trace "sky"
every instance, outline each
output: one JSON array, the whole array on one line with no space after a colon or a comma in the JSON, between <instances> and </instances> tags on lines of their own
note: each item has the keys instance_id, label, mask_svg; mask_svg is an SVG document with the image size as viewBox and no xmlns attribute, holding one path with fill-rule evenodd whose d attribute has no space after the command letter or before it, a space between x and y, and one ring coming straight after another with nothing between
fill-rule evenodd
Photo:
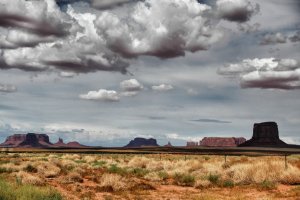
<instances>
[{"instance_id":1,"label":"sky","mask_svg":"<svg viewBox=\"0 0 300 200\"><path fill-rule=\"evenodd\" d=\"M106 146L124 146L135 137L156 138L161 146L169 141L174 145L185 145L187 141L198 141L204 137L240 137L251 138L253 125L257 122L274 121L278 123L280 136L287 143L300 144L300 91L300 62L299 58L300 42L300 0L294 0L150 0L0 0L0 142L4 141L7 136L16 133L47 133L53 143L60 137L67 142L76 140L85 145Z\"/></svg>"}]
</instances>

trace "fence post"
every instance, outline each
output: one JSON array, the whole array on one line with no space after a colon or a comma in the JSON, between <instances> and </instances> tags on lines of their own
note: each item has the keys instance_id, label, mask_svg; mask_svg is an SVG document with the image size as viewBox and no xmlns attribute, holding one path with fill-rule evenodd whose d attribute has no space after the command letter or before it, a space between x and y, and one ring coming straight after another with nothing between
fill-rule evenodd
<instances>
[{"instance_id":1,"label":"fence post","mask_svg":"<svg viewBox=\"0 0 300 200\"><path fill-rule=\"evenodd\" d=\"M287 170L288 167L287 162L287 155L285 153L285 169Z\"/></svg>"},{"instance_id":2,"label":"fence post","mask_svg":"<svg viewBox=\"0 0 300 200\"><path fill-rule=\"evenodd\" d=\"M225 153L224 158L226 164L227 161L227 155Z\"/></svg>"}]
</instances>

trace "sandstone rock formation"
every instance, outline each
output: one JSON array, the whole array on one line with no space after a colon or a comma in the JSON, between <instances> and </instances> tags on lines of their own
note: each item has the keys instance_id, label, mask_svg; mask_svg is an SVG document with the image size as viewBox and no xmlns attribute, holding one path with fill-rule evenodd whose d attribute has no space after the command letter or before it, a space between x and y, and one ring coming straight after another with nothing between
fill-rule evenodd
<instances>
[{"instance_id":1,"label":"sandstone rock formation","mask_svg":"<svg viewBox=\"0 0 300 200\"><path fill-rule=\"evenodd\" d=\"M164 147L172 147L174 146L170 143L172 142L168 142L165 146L164 144Z\"/></svg>"},{"instance_id":2,"label":"sandstone rock formation","mask_svg":"<svg viewBox=\"0 0 300 200\"><path fill-rule=\"evenodd\" d=\"M200 142L200 146L215 147L234 147L239 145L245 142L246 140L245 138L241 137L237 138L233 137L204 137Z\"/></svg>"},{"instance_id":3,"label":"sandstone rock formation","mask_svg":"<svg viewBox=\"0 0 300 200\"><path fill-rule=\"evenodd\" d=\"M59 137L58 142L57 142L52 145L56 146L61 147L59 146L64 146L65 144L62 138L60 138Z\"/></svg>"},{"instance_id":4,"label":"sandstone rock formation","mask_svg":"<svg viewBox=\"0 0 300 200\"><path fill-rule=\"evenodd\" d=\"M6 140L1 146L10 147L51 147L52 145L49 140L49 139L48 135L44 134L26 133L28 134L15 134L11 136L8 136Z\"/></svg>"},{"instance_id":5,"label":"sandstone rock formation","mask_svg":"<svg viewBox=\"0 0 300 200\"><path fill-rule=\"evenodd\" d=\"M85 148L88 146L81 145L80 143L73 141L75 142L69 142L66 145L60 137L58 143L52 144L49 139L49 136L46 134L26 133L28 134L15 134L7 137L7 138L4 143L0 144L0 147L12 147L33 148Z\"/></svg>"},{"instance_id":6,"label":"sandstone rock formation","mask_svg":"<svg viewBox=\"0 0 300 200\"><path fill-rule=\"evenodd\" d=\"M248 146L263 147L287 147L288 145L279 138L279 136L278 127L276 122L264 122L262 123L255 123L253 129L253 135L251 139L240 145L238 146L242 146L244 147Z\"/></svg>"},{"instance_id":7,"label":"sandstone rock formation","mask_svg":"<svg viewBox=\"0 0 300 200\"><path fill-rule=\"evenodd\" d=\"M134 140L131 140L125 147L133 148L140 147L158 146L160 146L157 143L156 139L150 138L151 139L139 138L134 138Z\"/></svg>"},{"instance_id":8,"label":"sandstone rock formation","mask_svg":"<svg viewBox=\"0 0 300 200\"><path fill-rule=\"evenodd\" d=\"M198 142L190 141L188 141L186 145L188 147L194 147L199 146Z\"/></svg>"},{"instance_id":9,"label":"sandstone rock formation","mask_svg":"<svg viewBox=\"0 0 300 200\"><path fill-rule=\"evenodd\" d=\"M67 143L64 143L63 139L61 138L59 138L58 142L57 142L53 144L55 147L62 148L86 148L87 146L81 144L75 141Z\"/></svg>"}]
</instances>

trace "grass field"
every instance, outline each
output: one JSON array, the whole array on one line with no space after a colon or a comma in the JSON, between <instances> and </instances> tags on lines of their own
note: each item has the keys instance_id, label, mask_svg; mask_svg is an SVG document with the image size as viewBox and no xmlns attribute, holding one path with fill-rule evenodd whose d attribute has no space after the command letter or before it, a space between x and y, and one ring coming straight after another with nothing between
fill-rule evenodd
<instances>
[{"instance_id":1,"label":"grass field","mask_svg":"<svg viewBox=\"0 0 300 200\"><path fill-rule=\"evenodd\" d=\"M46 200L73 199L159 199L285 199L300 199L300 155L288 156L285 164L285 156L228 156L208 155L155 154L138 155L133 153L129 154L92 154L50 153L37 152L33 153L0 153L0 200L29 200L42 199Z\"/></svg>"}]
</instances>

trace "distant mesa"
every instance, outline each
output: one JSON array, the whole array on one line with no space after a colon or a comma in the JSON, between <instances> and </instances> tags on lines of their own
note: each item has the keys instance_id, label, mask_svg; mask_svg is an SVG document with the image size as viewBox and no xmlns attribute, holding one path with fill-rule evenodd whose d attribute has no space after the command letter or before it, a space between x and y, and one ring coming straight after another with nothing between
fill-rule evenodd
<instances>
[{"instance_id":1,"label":"distant mesa","mask_svg":"<svg viewBox=\"0 0 300 200\"><path fill-rule=\"evenodd\" d=\"M209 147L235 147L246 141L246 139L242 137L204 137L203 139L198 142L192 141L188 141L186 146L189 147L196 147L200 146Z\"/></svg>"},{"instance_id":2,"label":"distant mesa","mask_svg":"<svg viewBox=\"0 0 300 200\"><path fill-rule=\"evenodd\" d=\"M31 148L81 148L88 147L83 145L82 145L77 142L72 142L65 144L61 138L60 137L58 143L52 144L49 139L49 136L46 134L26 133L28 134L15 134L7 137L7 138L4 143L0 144L0 147L12 147Z\"/></svg>"},{"instance_id":3,"label":"distant mesa","mask_svg":"<svg viewBox=\"0 0 300 200\"><path fill-rule=\"evenodd\" d=\"M73 148L82 148L89 147L84 145L83 145L75 141L67 143L64 143L63 139L61 138L59 138L58 142L54 144L52 144L56 147L60 147Z\"/></svg>"},{"instance_id":4,"label":"distant mesa","mask_svg":"<svg viewBox=\"0 0 300 200\"><path fill-rule=\"evenodd\" d=\"M153 147L160 146L157 143L156 139L151 138L149 139L137 137L138 138L134 138L134 140L132 140L125 146L124 147L130 148L147 147Z\"/></svg>"},{"instance_id":5,"label":"distant mesa","mask_svg":"<svg viewBox=\"0 0 300 200\"><path fill-rule=\"evenodd\" d=\"M241 147L252 147L250 146L257 147L288 147L289 145L284 142L279 138L279 134L278 127L276 122L263 122L261 123L255 123L253 127L253 135L251 139L239 145Z\"/></svg>"},{"instance_id":6,"label":"distant mesa","mask_svg":"<svg viewBox=\"0 0 300 200\"><path fill-rule=\"evenodd\" d=\"M200 146L215 147L235 147L245 142L246 140L245 138L241 137L235 138L237 137L204 137L200 142Z\"/></svg>"},{"instance_id":7,"label":"distant mesa","mask_svg":"<svg viewBox=\"0 0 300 200\"><path fill-rule=\"evenodd\" d=\"M170 143L172 142L168 142L165 146L164 144L164 147L172 147L174 146Z\"/></svg>"},{"instance_id":8,"label":"distant mesa","mask_svg":"<svg viewBox=\"0 0 300 200\"><path fill-rule=\"evenodd\" d=\"M188 141L186 145L188 147L194 147L199 146L199 143L194 141Z\"/></svg>"},{"instance_id":9,"label":"distant mesa","mask_svg":"<svg viewBox=\"0 0 300 200\"><path fill-rule=\"evenodd\" d=\"M38 134L32 133L28 133L26 134L15 134L11 136L8 136L4 143L1 144L1 146L10 147L33 147L44 148L51 147L52 145L49 140L49 136L45 134Z\"/></svg>"},{"instance_id":10,"label":"distant mesa","mask_svg":"<svg viewBox=\"0 0 300 200\"><path fill-rule=\"evenodd\" d=\"M59 137L58 142L54 143L54 146L64 146L65 144L62 138L60 138Z\"/></svg>"}]
</instances>

